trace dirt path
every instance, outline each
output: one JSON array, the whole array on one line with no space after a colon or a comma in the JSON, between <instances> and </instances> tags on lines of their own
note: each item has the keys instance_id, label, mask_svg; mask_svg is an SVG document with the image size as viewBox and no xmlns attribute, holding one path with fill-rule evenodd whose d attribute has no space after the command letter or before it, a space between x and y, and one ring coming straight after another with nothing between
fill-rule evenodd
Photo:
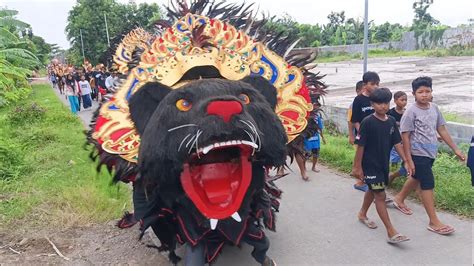
<instances>
[{"instance_id":1,"label":"dirt path","mask_svg":"<svg viewBox=\"0 0 474 266\"><path fill-rule=\"evenodd\" d=\"M166 257L162 255L154 248L147 247L147 245L155 245L150 235L145 235L142 241L138 241L138 227L123 230L116 227L114 221L108 224L62 230L53 230L40 232L30 233L23 235L16 233L15 236L0 235L0 264L14 264L18 265L31 264L52 264L56 265L61 264L99 265L110 264L115 265L119 264L138 265L169 265ZM60 257L46 238L47 237L67 259Z\"/></svg>"}]
</instances>

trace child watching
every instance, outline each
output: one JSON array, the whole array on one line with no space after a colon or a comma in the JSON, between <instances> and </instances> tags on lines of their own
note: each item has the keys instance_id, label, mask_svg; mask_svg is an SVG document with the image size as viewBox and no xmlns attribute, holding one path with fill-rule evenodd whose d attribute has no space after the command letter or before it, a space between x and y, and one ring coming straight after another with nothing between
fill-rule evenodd
<instances>
[{"instance_id":1,"label":"child watching","mask_svg":"<svg viewBox=\"0 0 474 266\"><path fill-rule=\"evenodd\" d=\"M397 91L394 95L394 102L396 106L389 110L387 114L393 117L396 121L398 130L399 130L400 122L406 106L407 104L407 94L401 91ZM391 184L396 177L402 176L406 176L407 172L402 163L399 170L393 173L390 173L389 178L389 184ZM396 150L392 148L390 156L390 161L392 165L396 164L401 163L401 159Z\"/></svg>"},{"instance_id":2,"label":"child watching","mask_svg":"<svg viewBox=\"0 0 474 266\"><path fill-rule=\"evenodd\" d=\"M380 79L377 73L373 72L366 72L363 76L362 80L363 82L363 88L361 94L355 97L352 106L352 114L351 121L356 131L356 137L359 132L360 122L366 117L374 113L369 97L374 89L376 89L379 85ZM368 189L367 185L360 180L354 184L354 188L362 191L366 192Z\"/></svg>"},{"instance_id":3,"label":"child watching","mask_svg":"<svg viewBox=\"0 0 474 266\"><path fill-rule=\"evenodd\" d=\"M415 103L409 106L405 112L401 120L400 127L407 161L405 165L409 173L412 173L412 178L407 179L402 189L394 198L394 204L400 210L405 210L404 214L410 214L413 212L403 203L409 192L417 188L421 188L421 199L430 221L427 229L432 232L444 235L453 233L455 229L448 225L442 223L437 216L435 211L433 190L435 185L432 167L437 154L438 148L437 132L446 144L453 150L455 154L461 161L465 161L465 156L457 147L452 140L445 126L446 123L436 104L430 102L432 98L432 79L429 77L420 77L413 80L412 84L413 94L415 98Z\"/></svg>"},{"instance_id":4,"label":"child watching","mask_svg":"<svg viewBox=\"0 0 474 266\"><path fill-rule=\"evenodd\" d=\"M319 172L319 170L315 168L319 157L321 141L321 139L325 145L326 143L323 133L323 129L324 127L322 118L319 112L315 112L313 118L317 126L317 130L315 134L309 138L304 140L304 146L306 151L312 158L312 171L315 172ZM315 103L315 109L318 110L321 106L319 103Z\"/></svg>"},{"instance_id":5,"label":"child watching","mask_svg":"<svg viewBox=\"0 0 474 266\"><path fill-rule=\"evenodd\" d=\"M373 91L370 96L370 100L375 113L365 118L360 125L360 130L356 140L358 146L355 155L352 175L364 181L368 185L369 189L365 194L362 206L358 214L358 219L368 227L374 229L378 226L367 217L368 210L374 200L377 212L386 229L388 237L387 242L393 244L401 243L410 239L406 236L401 234L395 229L390 220L385 202L386 198L385 189L388 184L390 150L395 146L395 148L405 162L405 158L401 141L401 137L397 127L395 119L387 114L392 96L391 92L385 88L380 88Z\"/></svg>"},{"instance_id":6,"label":"child watching","mask_svg":"<svg viewBox=\"0 0 474 266\"><path fill-rule=\"evenodd\" d=\"M81 75L79 83L79 86L81 90L82 94L83 106L85 110L89 110L92 106L92 101L91 97L92 89L89 82L86 80L85 75Z\"/></svg>"},{"instance_id":7,"label":"child watching","mask_svg":"<svg viewBox=\"0 0 474 266\"><path fill-rule=\"evenodd\" d=\"M356 133L353 125L351 121L352 117L352 103L351 103L347 111L347 115L348 131L349 143L352 145L354 145L355 137ZM363 87L363 81L361 80L356 83L356 96L358 96L361 94Z\"/></svg>"}]
</instances>

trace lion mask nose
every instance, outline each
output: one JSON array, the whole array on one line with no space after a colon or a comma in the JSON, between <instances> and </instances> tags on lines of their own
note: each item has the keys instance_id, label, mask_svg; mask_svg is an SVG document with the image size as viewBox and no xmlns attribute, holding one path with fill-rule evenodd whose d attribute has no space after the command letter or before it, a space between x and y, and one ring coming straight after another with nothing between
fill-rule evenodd
<instances>
[{"instance_id":1,"label":"lion mask nose","mask_svg":"<svg viewBox=\"0 0 474 266\"><path fill-rule=\"evenodd\" d=\"M224 101L220 100L222 101L213 101L208 104L207 109L207 114L210 115L215 115L219 116L227 123L229 122L232 116L236 114L240 114L242 111L242 104L238 101L232 100L228 101Z\"/></svg>"}]
</instances>

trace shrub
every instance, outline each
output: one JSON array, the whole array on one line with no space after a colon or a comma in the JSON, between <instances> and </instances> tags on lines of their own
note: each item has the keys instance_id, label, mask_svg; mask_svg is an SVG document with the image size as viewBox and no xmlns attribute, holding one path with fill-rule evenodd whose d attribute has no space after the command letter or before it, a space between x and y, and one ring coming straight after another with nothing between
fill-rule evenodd
<instances>
[{"instance_id":1,"label":"shrub","mask_svg":"<svg viewBox=\"0 0 474 266\"><path fill-rule=\"evenodd\" d=\"M459 45L454 45L448 49L447 54L451 56L473 56L474 54L474 50L470 47Z\"/></svg>"},{"instance_id":2,"label":"shrub","mask_svg":"<svg viewBox=\"0 0 474 266\"><path fill-rule=\"evenodd\" d=\"M427 55L431 57L442 57L447 56L447 53L445 49L440 49L436 48L438 49L429 50L427 51Z\"/></svg>"},{"instance_id":3,"label":"shrub","mask_svg":"<svg viewBox=\"0 0 474 266\"><path fill-rule=\"evenodd\" d=\"M21 151L21 147L12 143L12 142L7 139L0 139L0 180L9 181L18 177L23 171L25 167L24 157Z\"/></svg>"},{"instance_id":4,"label":"shrub","mask_svg":"<svg viewBox=\"0 0 474 266\"><path fill-rule=\"evenodd\" d=\"M8 113L8 120L13 124L18 125L28 123L32 123L36 122L40 120L44 117L46 110L45 108L41 106L34 102L29 105L25 106L21 106L21 105L16 107Z\"/></svg>"}]
</instances>

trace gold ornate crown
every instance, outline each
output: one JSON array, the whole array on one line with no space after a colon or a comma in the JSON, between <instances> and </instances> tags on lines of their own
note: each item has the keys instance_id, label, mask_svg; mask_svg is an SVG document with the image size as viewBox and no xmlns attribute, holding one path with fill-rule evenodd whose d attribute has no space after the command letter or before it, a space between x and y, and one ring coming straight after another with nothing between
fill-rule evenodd
<instances>
[{"instance_id":1,"label":"gold ornate crown","mask_svg":"<svg viewBox=\"0 0 474 266\"><path fill-rule=\"evenodd\" d=\"M265 44L254 39L245 32L221 20L197 14L188 13L179 19L170 27L166 28L160 37L155 38L141 28L131 31L117 48L114 60L120 73L128 75L113 98L102 106L92 135L107 153L118 155L131 162L136 162L140 139L129 116L128 99L147 82L156 81L176 89L182 77L190 70L196 67L211 66L217 69L222 77L231 80L239 80L250 75L260 75L267 79L278 89L278 103L276 111L285 128L290 141L300 134L307 125L306 117L312 106L310 102L304 74L300 68L289 64L279 55L267 48ZM130 64L133 60L134 53L137 49L141 51L141 55L135 67L129 69Z\"/></svg>"}]
</instances>

